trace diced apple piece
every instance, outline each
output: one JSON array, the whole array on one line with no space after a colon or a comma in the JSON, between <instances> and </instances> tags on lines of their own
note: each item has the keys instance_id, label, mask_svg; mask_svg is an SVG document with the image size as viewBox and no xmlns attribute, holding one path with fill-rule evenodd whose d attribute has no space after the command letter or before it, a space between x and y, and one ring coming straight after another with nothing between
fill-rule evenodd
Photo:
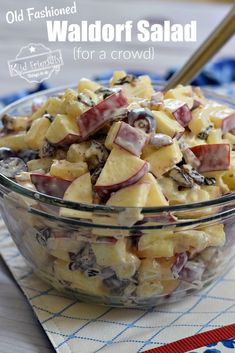
<instances>
[{"instance_id":1,"label":"diced apple piece","mask_svg":"<svg viewBox=\"0 0 235 353\"><path fill-rule=\"evenodd\" d=\"M197 135L202 132L211 125L211 121L210 123L208 116L205 114L204 113L204 109L200 107L192 111L192 118L188 125L189 129L193 132L193 134Z\"/></svg>"},{"instance_id":2,"label":"diced apple piece","mask_svg":"<svg viewBox=\"0 0 235 353\"><path fill-rule=\"evenodd\" d=\"M121 147L139 157L141 154L144 146L147 140L147 136L142 130L135 128L124 122L121 122L121 123L115 137L113 142L120 147Z\"/></svg>"},{"instance_id":3,"label":"diced apple piece","mask_svg":"<svg viewBox=\"0 0 235 353\"><path fill-rule=\"evenodd\" d=\"M36 173L31 173L31 181L39 192L52 196L60 198L62 198L66 190L69 186L71 183L70 181L55 177Z\"/></svg>"},{"instance_id":4,"label":"diced apple piece","mask_svg":"<svg viewBox=\"0 0 235 353\"><path fill-rule=\"evenodd\" d=\"M235 128L235 112L229 115L225 118L222 121L221 127L223 134L224 134Z\"/></svg>"},{"instance_id":5,"label":"diced apple piece","mask_svg":"<svg viewBox=\"0 0 235 353\"><path fill-rule=\"evenodd\" d=\"M92 91L93 92L94 92L100 88L100 84L98 84L98 83L85 78L83 78L79 81L77 89L79 93L84 92L85 89L88 89Z\"/></svg>"},{"instance_id":6,"label":"diced apple piece","mask_svg":"<svg viewBox=\"0 0 235 353\"><path fill-rule=\"evenodd\" d=\"M213 129L209 132L208 137L206 142L209 144L218 144L223 143L222 137L222 133L221 129Z\"/></svg>"},{"instance_id":7,"label":"diced apple piece","mask_svg":"<svg viewBox=\"0 0 235 353\"><path fill-rule=\"evenodd\" d=\"M84 274L79 270L71 271L68 266L68 263L61 260L56 260L54 263L54 269L56 278L57 278L63 281L70 282L71 284L71 288L80 291L84 292L86 294L103 295L107 294L104 288L103 287L102 278L97 276L93 277L89 277Z\"/></svg>"},{"instance_id":8,"label":"diced apple piece","mask_svg":"<svg viewBox=\"0 0 235 353\"><path fill-rule=\"evenodd\" d=\"M37 159L31 160L27 162L27 165L29 172L37 170L42 170L46 172L48 172L49 171L51 166L53 162L52 158L40 158L42 159Z\"/></svg>"},{"instance_id":9,"label":"diced apple piece","mask_svg":"<svg viewBox=\"0 0 235 353\"><path fill-rule=\"evenodd\" d=\"M146 159L150 164L150 171L159 179L162 175L168 171L173 168L173 166L181 161L183 157L177 141L175 140L173 141L175 142L171 145L163 147L159 149L147 156L146 155Z\"/></svg>"},{"instance_id":10,"label":"diced apple piece","mask_svg":"<svg viewBox=\"0 0 235 353\"><path fill-rule=\"evenodd\" d=\"M104 194L108 194L113 191L115 191L135 183L145 174L149 171L149 166L147 162L137 157L123 149L115 146L112 150L106 162L96 183L95 188L98 193L102 195Z\"/></svg>"},{"instance_id":11,"label":"diced apple piece","mask_svg":"<svg viewBox=\"0 0 235 353\"><path fill-rule=\"evenodd\" d=\"M77 202L83 204L92 204L92 200L93 198L92 193L92 189L91 178L90 173L86 173L74 180L65 192L63 199L68 201L72 201ZM90 212L86 212L67 208L60 208L60 213L59 211L60 216L67 217L80 218L84 219L85 218L91 219L92 218L92 214Z\"/></svg>"},{"instance_id":12,"label":"diced apple piece","mask_svg":"<svg viewBox=\"0 0 235 353\"><path fill-rule=\"evenodd\" d=\"M187 104L179 100L171 99L165 99L161 109L162 109L178 122L181 126L185 127L188 125L192 118L192 114L190 109Z\"/></svg>"},{"instance_id":13,"label":"diced apple piece","mask_svg":"<svg viewBox=\"0 0 235 353\"><path fill-rule=\"evenodd\" d=\"M81 115L77 120L77 122L82 138L85 139L94 133L105 125L109 121L113 120L114 117L117 116L120 109L127 106L127 100L122 91L120 90L109 96L95 106L91 108Z\"/></svg>"},{"instance_id":14,"label":"diced apple piece","mask_svg":"<svg viewBox=\"0 0 235 353\"><path fill-rule=\"evenodd\" d=\"M184 127L188 126L188 125L192 118L192 114L187 104L184 104L176 110L172 112L172 114L179 124L183 126Z\"/></svg>"},{"instance_id":15,"label":"diced apple piece","mask_svg":"<svg viewBox=\"0 0 235 353\"><path fill-rule=\"evenodd\" d=\"M139 183L149 183L150 185L150 190L148 194L147 200L145 204L145 207L151 207L164 206L168 206L169 204L169 202L167 201L157 180L151 173L147 173L145 176L140 179Z\"/></svg>"},{"instance_id":16,"label":"diced apple piece","mask_svg":"<svg viewBox=\"0 0 235 353\"><path fill-rule=\"evenodd\" d=\"M115 244L109 243L104 244L100 243L96 243L92 244L92 250L94 251L98 265L105 267L110 267L114 269L117 274L119 278L129 278L133 277L137 270L140 264L140 261L137 256L128 251L127 246L127 241L124 239L119 239Z\"/></svg>"},{"instance_id":17,"label":"diced apple piece","mask_svg":"<svg viewBox=\"0 0 235 353\"><path fill-rule=\"evenodd\" d=\"M78 127L74 118L68 117L70 116L58 114L55 118L54 120L47 131L46 136L47 139L51 144L63 146L71 145L72 143L76 142L80 139L80 135Z\"/></svg>"},{"instance_id":18,"label":"diced apple piece","mask_svg":"<svg viewBox=\"0 0 235 353\"><path fill-rule=\"evenodd\" d=\"M54 160L52 166L51 164L50 174L53 176L61 178L67 180L71 181L86 173L88 169L87 164L83 162L71 163L65 160Z\"/></svg>"},{"instance_id":19,"label":"diced apple piece","mask_svg":"<svg viewBox=\"0 0 235 353\"><path fill-rule=\"evenodd\" d=\"M130 186L123 188L112 194L107 203L108 206L127 207L145 207L146 202L147 202L149 192L151 187L149 183L137 183Z\"/></svg>"},{"instance_id":20,"label":"diced apple piece","mask_svg":"<svg viewBox=\"0 0 235 353\"><path fill-rule=\"evenodd\" d=\"M200 161L200 165L198 168L199 172L206 172L213 171L226 170L229 168L230 164L230 145L228 144L206 144L202 145L198 145L190 148L192 151Z\"/></svg>"},{"instance_id":21,"label":"diced apple piece","mask_svg":"<svg viewBox=\"0 0 235 353\"><path fill-rule=\"evenodd\" d=\"M116 135L120 127L121 123L120 121L115 123L114 123L109 130L105 141L105 146L108 150L112 150L113 146L113 143Z\"/></svg>"},{"instance_id":22,"label":"diced apple piece","mask_svg":"<svg viewBox=\"0 0 235 353\"><path fill-rule=\"evenodd\" d=\"M45 137L47 131L51 123L46 117L42 117L42 118L34 120L29 130L27 131L26 136L26 142L31 149L35 150L39 150L43 144Z\"/></svg>"},{"instance_id":23,"label":"diced apple piece","mask_svg":"<svg viewBox=\"0 0 235 353\"><path fill-rule=\"evenodd\" d=\"M136 100L136 97L146 99L151 99L152 96L155 92L152 85L151 79L146 75L142 75L138 77L134 77L134 79L133 84L129 83L125 83L120 85L116 82L114 87L120 87L128 98L128 99L130 103L133 99Z\"/></svg>"},{"instance_id":24,"label":"diced apple piece","mask_svg":"<svg viewBox=\"0 0 235 353\"><path fill-rule=\"evenodd\" d=\"M24 133L19 133L15 134L10 134L4 135L0 137L0 147L7 147L13 150L14 151L25 150L29 148L29 147L26 141L26 134Z\"/></svg>"},{"instance_id":25,"label":"diced apple piece","mask_svg":"<svg viewBox=\"0 0 235 353\"><path fill-rule=\"evenodd\" d=\"M74 163L75 162L80 162L84 161L84 157L86 152L90 145L90 142L81 142L83 143L76 144L72 144L69 148L68 152L67 153L67 157L66 159L70 162Z\"/></svg>"},{"instance_id":26,"label":"diced apple piece","mask_svg":"<svg viewBox=\"0 0 235 353\"><path fill-rule=\"evenodd\" d=\"M157 111L152 111L155 117L157 128L157 132L160 133L166 134L172 138L180 138L183 134L185 130L178 122L168 117L168 116L165 112Z\"/></svg>"}]
</instances>

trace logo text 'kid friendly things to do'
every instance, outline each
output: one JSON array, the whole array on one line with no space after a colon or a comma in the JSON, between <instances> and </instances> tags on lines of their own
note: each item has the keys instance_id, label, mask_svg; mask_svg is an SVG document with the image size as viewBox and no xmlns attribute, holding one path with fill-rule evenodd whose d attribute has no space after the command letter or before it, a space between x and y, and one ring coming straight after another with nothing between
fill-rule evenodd
<instances>
[{"instance_id":1,"label":"logo text 'kid friendly things to do'","mask_svg":"<svg viewBox=\"0 0 235 353\"><path fill-rule=\"evenodd\" d=\"M11 77L19 76L29 82L35 82L39 83L50 78L53 72L57 74L60 70L61 65L63 65L63 60L61 52L59 49L55 50L51 50L47 47L40 43L39 44L31 43L26 46L22 47L19 52L13 60L8 60L8 66Z\"/></svg>"}]
</instances>

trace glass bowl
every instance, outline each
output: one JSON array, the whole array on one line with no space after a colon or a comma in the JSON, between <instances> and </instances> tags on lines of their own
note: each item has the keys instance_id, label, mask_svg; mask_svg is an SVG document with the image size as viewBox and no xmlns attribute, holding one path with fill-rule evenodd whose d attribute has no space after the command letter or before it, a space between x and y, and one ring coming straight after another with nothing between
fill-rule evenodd
<instances>
[{"instance_id":1,"label":"glass bowl","mask_svg":"<svg viewBox=\"0 0 235 353\"><path fill-rule=\"evenodd\" d=\"M198 203L140 209L136 208L110 207L99 205L87 205L66 201L27 189L0 174L0 207L3 219L13 239L21 253L37 275L60 291L84 301L122 307L148 307L178 301L210 284L223 274L235 254L235 193L228 194L219 198ZM30 114L32 103L36 97L46 97L59 94L66 87L54 88L25 98L7 107L1 114L19 115ZM235 100L205 90L206 96L235 108ZM60 206L76 212L76 218L59 217ZM162 83L155 84L156 89L161 89Z\"/></svg>"}]
</instances>

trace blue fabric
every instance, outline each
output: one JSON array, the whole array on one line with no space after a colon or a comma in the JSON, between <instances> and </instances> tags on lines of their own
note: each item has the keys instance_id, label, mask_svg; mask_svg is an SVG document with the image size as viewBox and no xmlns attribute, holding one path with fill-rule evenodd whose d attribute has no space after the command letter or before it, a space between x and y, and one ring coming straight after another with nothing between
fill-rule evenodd
<instances>
[{"instance_id":1,"label":"blue fabric","mask_svg":"<svg viewBox=\"0 0 235 353\"><path fill-rule=\"evenodd\" d=\"M192 83L199 86L212 85L217 86L233 82L235 81L235 59L230 58L227 58L208 64L202 72L194 79ZM27 95L49 88L48 83L42 82L33 89L26 90L22 90L5 96L0 97L0 104L4 106L9 104ZM139 76L139 75L148 74L152 80L166 80L170 78L175 72L177 68L173 68L168 71L165 75L158 75L158 74L146 71L128 71L128 73ZM104 73L94 77L95 80L106 80L110 79L112 75L112 71Z\"/></svg>"},{"instance_id":2,"label":"blue fabric","mask_svg":"<svg viewBox=\"0 0 235 353\"><path fill-rule=\"evenodd\" d=\"M2 104L4 106L10 104L19 99L31 94L44 90L50 87L46 82L43 82L39 84L32 89L27 89L16 92L13 93L8 95L2 96L0 98L0 104Z\"/></svg>"}]
</instances>

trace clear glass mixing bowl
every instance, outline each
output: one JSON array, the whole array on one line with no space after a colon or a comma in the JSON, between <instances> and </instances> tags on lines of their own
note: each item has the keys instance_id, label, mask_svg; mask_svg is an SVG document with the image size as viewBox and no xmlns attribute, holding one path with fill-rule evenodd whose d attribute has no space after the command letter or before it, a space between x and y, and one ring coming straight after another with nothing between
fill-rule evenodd
<instances>
[{"instance_id":1,"label":"clear glass mixing bowl","mask_svg":"<svg viewBox=\"0 0 235 353\"><path fill-rule=\"evenodd\" d=\"M98 205L86 205L67 201L29 190L0 174L0 204L1 212L8 230L21 253L38 276L66 294L85 301L115 306L136 307L148 307L181 300L187 295L197 292L217 279L226 269L235 255L235 195L232 193L216 199L198 203L140 209L136 208L109 207ZM42 92L25 98L7 107L1 114L19 115L29 114L33 100L37 97L56 95L66 88L61 87ZM59 207L80 211L80 218L64 218L59 216ZM208 97L231 106L235 107L235 100L205 91ZM157 90L162 84L155 84Z\"/></svg>"}]
</instances>

